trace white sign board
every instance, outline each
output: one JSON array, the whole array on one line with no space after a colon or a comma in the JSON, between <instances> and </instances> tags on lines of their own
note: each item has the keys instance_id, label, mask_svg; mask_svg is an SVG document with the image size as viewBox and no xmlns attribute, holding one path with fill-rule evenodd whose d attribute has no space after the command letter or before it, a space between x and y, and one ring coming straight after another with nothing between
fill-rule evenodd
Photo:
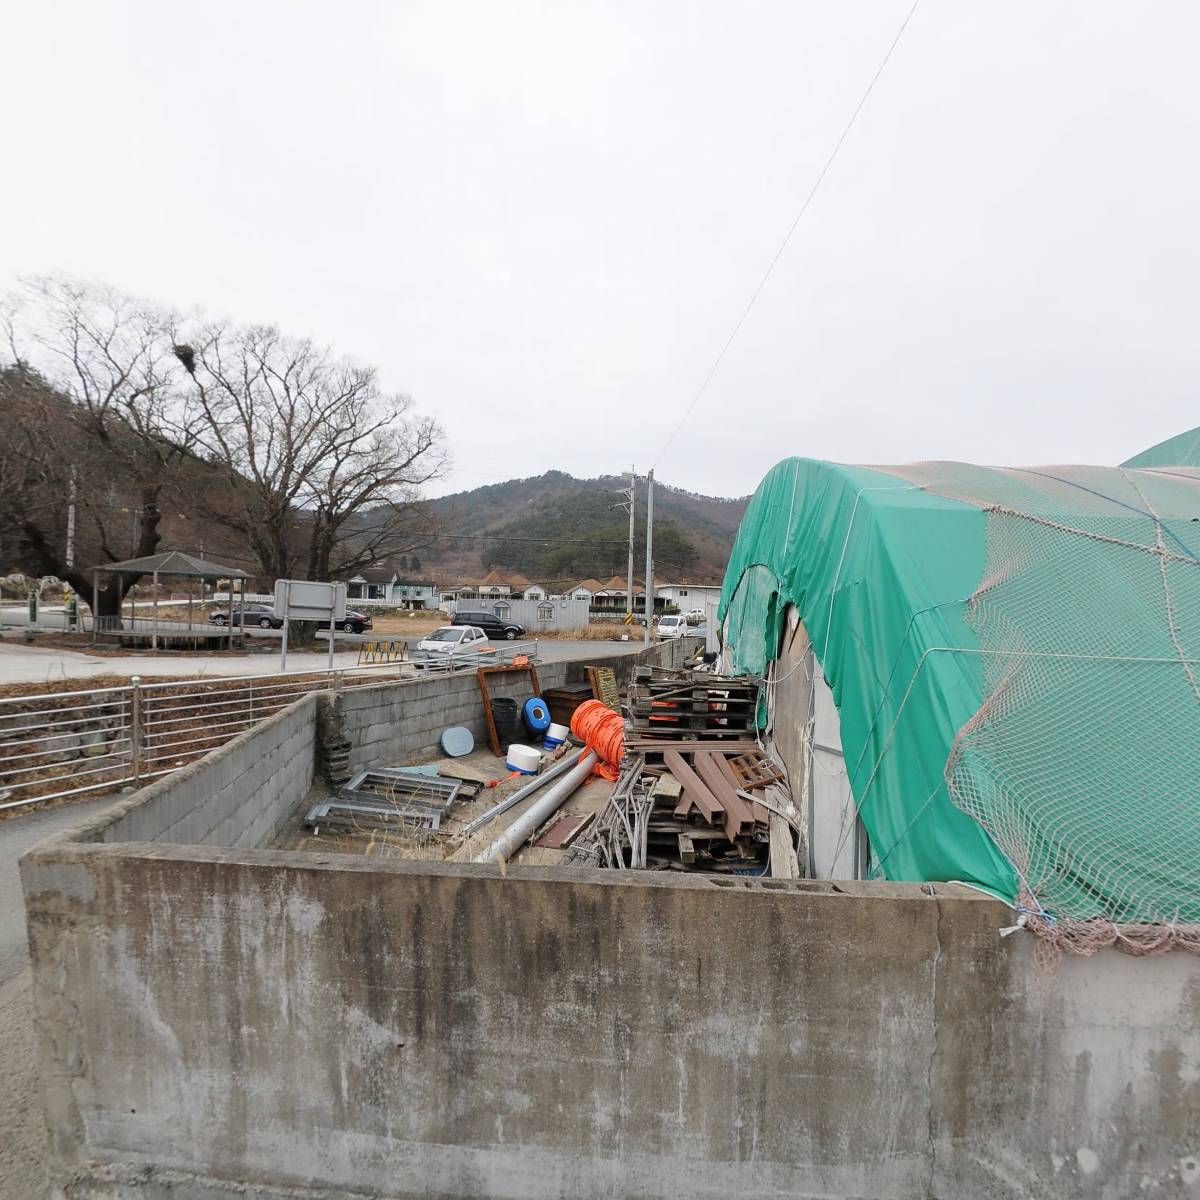
<instances>
[{"instance_id":1,"label":"white sign board","mask_svg":"<svg viewBox=\"0 0 1200 1200\"><path fill-rule=\"evenodd\" d=\"M275 584L274 609L276 615L286 620L328 622L332 620L339 623L345 619L347 587L345 583L334 583L278 579Z\"/></svg>"}]
</instances>

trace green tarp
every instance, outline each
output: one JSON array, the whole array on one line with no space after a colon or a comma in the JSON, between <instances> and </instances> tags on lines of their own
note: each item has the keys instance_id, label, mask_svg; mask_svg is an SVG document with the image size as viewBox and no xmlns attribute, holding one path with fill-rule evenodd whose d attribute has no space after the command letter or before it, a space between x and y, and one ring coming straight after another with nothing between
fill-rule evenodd
<instances>
[{"instance_id":1,"label":"green tarp","mask_svg":"<svg viewBox=\"0 0 1200 1200\"><path fill-rule=\"evenodd\" d=\"M1122 466L1133 468L1152 468L1170 466L1200 467L1200 428L1195 428L1176 435L1143 451L1126 461Z\"/></svg>"},{"instance_id":2,"label":"green tarp","mask_svg":"<svg viewBox=\"0 0 1200 1200\"><path fill-rule=\"evenodd\" d=\"M728 566L719 613L737 669L762 674L778 650L786 607L796 605L839 708L843 751L851 787L870 837L876 870L889 880L957 880L974 884L1012 900L1018 892L1015 871L977 821L953 805L943 776L957 731L981 706L984 683L979 656L953 653L954 648L978 649L978 638L964 621L965 600L975 591L985 567L985 514L976 506L941 497L882 471L796 458L779 463L763 480L744 515Z\"/></svg>"},{"instance_id":3,"label":"green tarp","mask_svg":"<svg viewBox=\"0 0 1200 1200\"><path fill-rule=\"evenodd\" d=\"M1200 951L1200 472L1182 462L1193 442L1185 435L1147 467L988 468L957 463L919 463L873 470L791 458L770 471L747 508L727 570L719 616L735 669L763 673L777 656L788 605L799 611L837 706L849 786L870 836L874 873L898 880L959 880L1027 904L1044 930L1086 954L1116 936L1154 950L1176 939Z\"/></svg>"}]
</instances>

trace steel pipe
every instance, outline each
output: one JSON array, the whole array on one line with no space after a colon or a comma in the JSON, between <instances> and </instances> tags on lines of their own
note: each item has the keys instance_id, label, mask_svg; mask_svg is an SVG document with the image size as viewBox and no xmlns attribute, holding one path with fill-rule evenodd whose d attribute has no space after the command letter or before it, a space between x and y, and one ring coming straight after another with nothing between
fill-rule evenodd
<instances>
[{"instance_id":1,"label":"steel pipe","mask_svg":"<svg viewBox=\"0 0 1200 1200\"><path fill-rule=\"evenodd\" d=\"M582 754L572 769L551 787L524 813L513 822L487 849L472 860L477 863L495 862L509 859L533 834L585 781L591 774L598 760L595 752L589 750Z\"/></svg>"},{"instance_id":2,"label":"steel pipe","mask_svg":"<svg viewBox=\"0 0 1200 1200\"><path fill-rule=\"evenodd\" d=\"M465 838L470 836L504 812L510 809L577 764L585 751L581 751L575 758L565 754L562 760L535 777L508 796L470 821L463 829L461 836Z\"/></svg>"}]
</instances>

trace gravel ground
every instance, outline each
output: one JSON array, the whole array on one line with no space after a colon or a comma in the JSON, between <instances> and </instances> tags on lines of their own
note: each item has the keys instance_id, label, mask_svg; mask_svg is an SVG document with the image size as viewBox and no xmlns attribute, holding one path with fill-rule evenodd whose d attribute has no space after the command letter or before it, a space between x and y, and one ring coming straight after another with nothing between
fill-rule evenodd
<instances>
[{"instance_id":1,"label":"gravel ground","mask_svg":"<svg viewBox=\"0 0 1200 1200\"><path fill-rule=\"evenodd\" d=\"M36 1073L25 921L17 861L30 847L112 801L110 797L0 821L0 1074L5 1102L0 1120L0 1195L6 1200L37 1200L44 1195L44 1134L41 1098Z\"/></svg>"}]
</instances>

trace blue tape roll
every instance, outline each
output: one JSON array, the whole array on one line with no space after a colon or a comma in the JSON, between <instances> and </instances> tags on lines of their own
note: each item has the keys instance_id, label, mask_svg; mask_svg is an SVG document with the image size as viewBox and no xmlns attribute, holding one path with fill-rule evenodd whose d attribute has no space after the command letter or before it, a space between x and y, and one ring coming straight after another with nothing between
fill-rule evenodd
<instances>
[{"instance_id":1,"label":"blue tape roll","mask_svg":"<svg viewBox=\"0 0 1200 1200\"><path fill-rule=\"evenodd\" d=\"M548 707L543 699L539 697L533 697L525 702L523 709L523 718L528 729L532 732L544 732L552 722Z\"/></svg>"}]
</instances>

